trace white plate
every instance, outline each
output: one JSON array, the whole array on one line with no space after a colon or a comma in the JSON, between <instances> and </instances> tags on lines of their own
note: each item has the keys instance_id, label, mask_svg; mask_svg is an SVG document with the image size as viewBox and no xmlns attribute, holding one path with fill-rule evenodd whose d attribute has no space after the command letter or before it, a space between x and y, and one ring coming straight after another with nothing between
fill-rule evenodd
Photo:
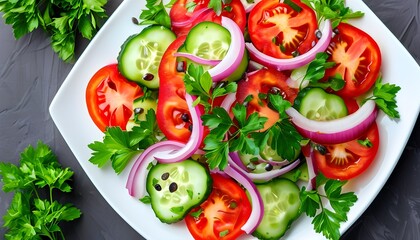
<instances>
[{"instance_id":1,"label":"white plate","mask_svg":"<svg viewBox=\"0 0 420 240\"><path fill-rule=\"evenodd\" d=\"M117 176L113 171L110 166L100 169L88 161L91 155L91 150L86 146L96 140L101 140L103 135L97 128L89 117L85 102L85 88L92 75L102 66L115 62L121 45L128 36L141 31L141 27L133 24L131 18L139 15L141 9L144 9L144 2L140 0L125 0L113 14L95 37L77 62L54 98L50 106L50 113L57 127L84 170L99 191L112 207L136 230L144 237L148 239L187 239L192 238L183 223L170 225L162 224L154 215L149 205L145 205L130 196L126 190L125 185L130 166L121 174ZM370 34L378 43L382 51L383 63L382 68L384 81L396 83L402 88L397 98L401 119L395 122L382 114L377 119L380 128L381 140L380 151L375 162L363 175L352 181L347 185L346 190L355 191L359 199L348 214L348 221L342 225L341 232L346 231L368 207L383 186L393 170L402 153L419 113L420 105L420 98L418 94L420 83L415 76L420 76L420 68L403 46L364 3L360 0L346 1L353 10L360 10L365 13L365 17L351 22ZM308 217L301 216L292 226L287 235L286 239L324 239L321 235L315 233Z\"/></svg>"}]
</instances>

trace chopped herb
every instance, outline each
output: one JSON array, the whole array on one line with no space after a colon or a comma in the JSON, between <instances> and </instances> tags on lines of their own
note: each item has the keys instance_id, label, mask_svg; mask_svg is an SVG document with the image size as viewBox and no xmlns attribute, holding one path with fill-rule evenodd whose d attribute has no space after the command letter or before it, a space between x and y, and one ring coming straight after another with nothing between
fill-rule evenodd
<instances>
[{"instance_id":1,"label":"chopped herb","mask_svg":"<svg viewBox=\"0 0 420 240\"><path fill-rule=\"evenodd\" d=\"M400 117L399 113L397 109L396 95L400 90L402 88L394 84L387 83L383 84L382 82L382 78L380 77L376 80L375 86L373 92L373 96L368 98L363 101L363 103L369 100L373 100L380 109L391 118L398 118Z\"/></svg>"}]
</instances>

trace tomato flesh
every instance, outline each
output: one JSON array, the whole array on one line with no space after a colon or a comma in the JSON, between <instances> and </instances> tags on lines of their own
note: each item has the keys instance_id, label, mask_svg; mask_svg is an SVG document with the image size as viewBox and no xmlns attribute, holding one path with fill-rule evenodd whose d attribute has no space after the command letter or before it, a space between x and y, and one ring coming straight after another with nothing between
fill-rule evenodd
<instances>
[{"instance_id":1,"label":"tomato flesh","mask_svg":"<svg viewBox=\"0 0 420 240\"><path fill-rule=\"evenodd\" d=\"M248 104L247 108L248 114L250 114L256 111L262 117L267 117L268 119L264 126L264 130L268 128L278 121L279 118L279 114L268 106L266 99L260 99L260 94L279 94L286 100L293 102L297 95L299 89L295 89L288 86L286 81L289 77L285 73L271 69L261 69L250 75L245 79L238 82L238 87L236 95L238 102L242 102L250 95L254 96Z\"/></svg>"},{"instance_id":2,"label":"tomato flesh","mask_svg":"<svg viewBox=\"0 0 420 240\"><path fill-rule=\"evenodd\" d=\"M143 91L136 83L128 81L119 72L116 64L112 64L104 67L97 71L90 80L86 89L86 100L88 111L94 123L101 131L105 131L108 126L119 126L121 129L126 130L126 126L133 113L133 100L143 95Z\"/></svg>"},{"instance_id":3,"label":"tomato flesh","mask_svg":"<svg viewBox=\"0 0 420 240\"><path fill-rule=\"evenodd\" d=\"M379 76L381 64L381 53L379 47L372 37L363 31L351 25L344 23L340 23L337 28L338 32L331 41L331 42L327 50L330 56L329 61L337 63L334 67L326 71L326 77L332 77L338 74L345 80L345 87L336 93L339 95L345 97L356 97L367 92L374 84Z\"/></svg>"},{"instance_id":4,"label":"tomato flesh","mask_svg":"<svg viewBox=\"0 0 420 240\"><path fill-rule=\"evenodd\" d=\"M303 54L310 50L317 39L315 34L318 26L316 16L313 10L298 0L292 0L293 3L300 8L300 11L295 10L292 6L277 0L266 0L258 3L251 11L248 20L248 28L250 36L252 42L258 50L270 56L278 58L291 58L298 55Z\"/></svg>"},{"instance_id":5,"label":"tomato flesh","mask_svg":"<svg viewBox=\"0 0 420 240\"><path fill-rule=\"evenodd\" d=\"M177 71L177 59L174 55L185 40L185 36L176 39L167 49L162 58L159 69L160 84L156 114L157 122L159 127L164 135L170 140L175 140L183 142L187 142L191 134L190 129L191 122L187 119L191 119L189 113L188 106L185 100L185 87L183 79L185 72L181 71Z\"/></svg>"},{"instance_id":6,"label":"tomato flesh","mask_svg":"<svg viewBox=\"0 0 420 240\"><path fill-rule=\"evenodd\" d=\"M219 174L212 174L213 184L213 189L207 200L198 207L192 210L191 213L186 216L185 221L188 228L195 240L208 240L219 239L234 240L244 233L241 228L249 218L252 209L251 204L245 192L235 181L230 178L225 177ZM192 216L192 213L196 213L198 212L200 216Z\"/></svg>"},{"instance_id":7,"label":"tomato flesh","mask_svg":"<svg viewBox=\"0 0 420 240\"><path fill-rule=\"evenodd\" d=\"M327 177L333 179L346 180L351 179L359 175L369 167L374 160L379 148L379 131L376 123L373 123L371 127L367 131L367 132L358 138L348 142L337 144L325 145L326 153L322 154L318 151L314 151L314 158L315 164L319 171L323 173ZM371 146L362 145L359 141L370 140Z\"/></svg>"}]
</instances>

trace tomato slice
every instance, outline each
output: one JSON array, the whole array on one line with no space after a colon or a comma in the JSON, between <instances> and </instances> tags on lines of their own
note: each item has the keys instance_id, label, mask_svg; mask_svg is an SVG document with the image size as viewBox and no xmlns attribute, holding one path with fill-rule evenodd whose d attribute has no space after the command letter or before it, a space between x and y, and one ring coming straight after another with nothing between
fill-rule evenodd
<instances>
[{"instance_id":1,"label":"tomato slice","mask_svg":"<svg viewBox=\"0 0 420 240\"><path fill-rule=\"evenodd\" d=\"M191 28L200 22L207 21L212 21L221 24L221 17L219 16L213 11L207 14L200 15L199 17L195 16L198 12L204 8L208 8L209 0L177 0L173 5L169 13L172 22L186 22L190 21L190 23L183 26L176 26L172 25L172 29L178 36L182 35L186 35ZM232 0L227 3L223 3L222 8L221 16L228 17L235 21L244 33L246 22L246 13L245 9L240 0ZM196 19L191 22L192 17Z\"/></svg>"},{"instance_id":2,"label":"tomato slice","mask_svg":"<svg viewBox=\"0 0 420 240\"><path fill-rule=\"evenodd\" d=\"M162 57L158 72L160 79L160 84L156 116L158 125L164 135L170 140L175 140L183 142L187 142L191 134L189 129L191 125L189 112L187 104L185 100L185 87L183 79L185 72L181 71L177 71L177 66L178 64L177 59L174 55L185 40L185 36L176 39L168 48Z\"/></svg>"},{"instance_id":3,"label":"tomato slice","mask_svg":"<svg viewBox=\"0 0 420 240\"><path fill-rule=\"evenodd\" d=\"M338 32L331 41L331 42L327 50L330 56L329 61L336 62L336 66L326 71L326 78L339 74L345 81L345 87L336 93L339 95L345 97L356 97L366 92L372 87L379 76L381 64L381 53L379 47L373 38L363 31L351 25L344 23L340 23L337 28Z\"/></svg>"},{"instance_id":4,"label":"tomato slice","mask_svg":"<svg viewBox=\"0 0 420 240\"><path fill-rule=\"evenodd\" d=\"M322 154L318 151L314 151L314 158L315 164L319 171L327 177L332 179L347 180L358 176L368 168L374 160L379 148L379 131L376 123L373 123L366 133L354 140L345 143L330 145L325 145L326 149L326 153ZM370 142L371 146L366 146L358 142L366 140Z\"/></svg>"},{"instance_id":5,"label":"tomato slice","mask_svg":"<svg viewBox=\"0 0 420 240\"><path fill-rule=\"evenodd\" d=\"M282 1L274 0L266 0L258 3L250 12L248 20L248 30L252 42L258 50L270 56L278 58L290 58L305 53L311 49L313 45L317 40L316 35L316 31L318 27L316 16L313 10L298 0L290 0L291 4ZM299 12L296 8L300 8Z\"/></svg>"},{"instance_id":6,"label":"tomato slice","mask_svg":"<svg viewBox=\"0 0 420 240\"><path fill-rule=\"evenodd\" d=\"M261 69L256 72L249 74L247 78L238 82L237 94L236 96L238 102L242 102L250 95L254 96L248 104L247 108L248 114L250 114L257 111L261 117L267 117L268 119L263 129L267 129L279 120L279 114L269 107L266 99L261 99L261 95L265 95L269 93L274 94L280 94L285 99L293 103L298 93L298 89L295 89L288 86L286 81L289 77L285 73L272 69Z\"/></svg>"},{"instance_id":7,"label":"tomato slice","mask_svg":"<svg viewBox=\"0 0 420 240\"><path fill-rule=\"evenodd\" d=\"M133 111L133 101L144 94L142 90L136 83L129 81L120 74L117 67L117 64L112 64L103 67L95 73L88 83L86 90L86 101L89 114L95 124L101 131L105 131L107 126L118 126L125 130L128 121L132 115Z\"/></svg>"},{"instance_id":8,"label":"tomato slice","mask_svg":"<svg viewBox=\"0 0 420 240\"><path fill-rule=\"evenodd\" d=\"M217 239L234 240L244 233L241 228L246 222L251 214L252 206L245 192L235 181L230 178L225 177L219 174L212 174L213 184L213 189L207 200L198 207L194 209L186 216L185 221L188 228L195 240L210 240ZM192 216L194 212L199 216Z\"/></svg>"}]
</instances>

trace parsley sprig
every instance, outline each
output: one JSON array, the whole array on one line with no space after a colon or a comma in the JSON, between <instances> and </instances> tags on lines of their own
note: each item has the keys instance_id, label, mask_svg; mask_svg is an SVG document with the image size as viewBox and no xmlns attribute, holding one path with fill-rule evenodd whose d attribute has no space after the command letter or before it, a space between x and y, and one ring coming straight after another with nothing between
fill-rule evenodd
<instances>
[{"instance_id":1,"label":"parsley sprig","mask_svg":"<svg viewBox=\"0 0 420 240\"><path fill-rule=\"evenodd\" d=\"M223 108L219 107L215 107L212 113L202 115L203 124L209 128L210 132L204 140L205 145L204 150L206 151L205 156L210 168L213 169L218 168L222 170L228 165L228 153L231 152L238 151L244 154L258 154L258 148L253 138L251 138L251 133L261 130L267 120L267 118L259 116L257 112L251 114L247 117L247 108L242 104L238 103L234 105L232 110L234 118L233 121L230 117L228 112ZM226 134L228 134L229 138L225 138Z\"/></svg>"},{"instance_id":2,"label":"parsley sprig","mask_svg":"<svg viewBox=\"0 0 420 240\"><path fill-rule=\"evenodd\" d=\"M345 82L343 78L338 74L334 77L330 77L327 81L319 81L324 78L326 70L335 66L335 62L328 62L328 54L324 52L320 52L322 53L317 53L315 59L308 64L301 68L306 71L304 75L299 88L302 88L302 84L306 81L308 81L309 85L313 87L320 87L324 89L329 88L335 91L339 91L345 86Z\"/></svg>"},{"instance_id":3,"label":"parsley sprig","mask_svg":"<svg viewBox=\"0 0 420 240\"><path fill-rule=\"evenodd\" d=\"M200 104L204 106L206 112L212 111L213 105L216 98L224 96L230 93L235 93L237 89L237 84L234 82L223 82L214 86L212 79L209 73L204 70L203 66L192 64L190 64L187 69L184 79L186 90L189 94L197 96L197 99L195 100L195 104Z\"/></svg>"},{"instance_id":4,"label":"parsley sprig","mask_svg":"<svg viewBox=\"0 0 420 240\"><path fill-rule=\"evenodd\" d=\"M7 239L40 239L43 237L50 239L64 239L62 231L59 225L61 221L71 221L80 217L81 213L80 210L69 203L63 204L54 199L54 190L58 190L62 192L71 192L72 188L69 184L74 173L68 168L62 168L50 147L39 141L36 148L29 146L21 153L19 165L2 162L0 164L0 174L2 178L4 192L14 192L14 196L5 215L3 216L4 226L7 230L5 237Z\"/></svg>"},{"instance_id":5,"label":"parsley sprig","mask_svg":"<svg viewBox=\"0 0 420 240\"><path fill-rule=\"evenodd\" d=\"M373 96L370 97L364 100L364 102L371 100L375 101L376 105L386 114L392 118L398 118L400 117L399 113L397 109L396 95L400 90L402 88L394 84L387 83L383 83L382 81L382 77L379 77L375 83L375 85L373 91Z\"/></svg>"},{"instance_id":6,"label":"parsley sprig","mask_svg":"<svg viewBox=\"0 0 420 240\"><path fill-rule=\"evenodd\" d=\"M347 213L357 200L355 193L351 192L342 193L342 188L346 183L348 181L342 181L330 179L319 173L316 178L316 189L308 191L303 186L300 193L301 202L302 200L300 211L305 213L308 217L313 217L312 223L316 232L321 233L328 239L339 240L340 236L339 228L341 223L347 221ZM331 209L328 209L322 199L329 201Z\"/></svg>"},{"instance_id":7,"label":"parsley sprig","mask_svg":"<svg viewBox=\"0 0 420 240\"><path fill-rule=\"evenodd\" d=\"M80 33L81 37L91 40L100 26L101 20L107 18L104 7L108 0L91 0L88 5L82 0L66 0L44 1L39 0L27 1L22 1L0 0L0 12L4 13L3 17L6 23L12 25L15 38L18 39L27 34L37 29L43 29L51 38L52 49L57 53L62 60L66 61L70 61L74 59L76 40L76 33Z\"/></svg>"},{"instance_id":8,"label":"parsley sprig","mask_svg":"<svg viewBox=\"0 0 420 240\"><path fill-rule=\"evenodd\" d=\"M145 4L146 9L143 9L139 17L141 21L140 24L145 25L151 25L155 24L164 26L168 28L171 28L171 20L167 11L166 12L166 8L171 6L175 0L170 1L169 3L165 5L162 0L146 0L146 6Z\"/></svg>"},{"instance_id":9,"label":"parsley sprig","mask_svg":"<svg viewBox=\"0 0 420 240\"><path fill-rule=\"evenodd\" d=\"M302 0L302 2L309 6L313 8L316 13L319 20L324 19L330 19L333 28L337 27L339 23L345 20L355 18L359 18L365 15L360 11L354 11L345 5L345 0Z\"/></svg>"},{"instance_id":10,"label":"parsley sprig","mask_svg":"<svg viewBox=\"0 0 420 240\"><path fill-rule=\"evenodd\" d=\"M277 152L278 155L285 159L293 160L296 156L296 152L299 152L301 149L301 143L303 138L297 131L290 121L288 116L285 111L292 106L289 101L283 99L281 95L269 94L268 97L271 107L279 113L279 120L269 128L262 132L256 132L252 133L252 136L255 141L256 145L260 148L260 152L269 144L270 147Z\"/></svg>"},{"instance_id":11,"label":"parsley sprig","mask_svg":"<svg viewBox=\"0 0 420 240\"><path fill-rule=\"evenodd\" d=\"M143 150L155 143L159 141L158 138L160 131L157 125L156 116L154 110L150 109L146 114L146 120L138 122L139 126L135 126L129 131L124 131L119 127L108 127L102 141L95 141L87 146L92 150L93 150L92 155L89 161L101 168L111 161L112 167L118 175L122 172L133 157L138 154Z\"/></svg>"}]
</instances>

